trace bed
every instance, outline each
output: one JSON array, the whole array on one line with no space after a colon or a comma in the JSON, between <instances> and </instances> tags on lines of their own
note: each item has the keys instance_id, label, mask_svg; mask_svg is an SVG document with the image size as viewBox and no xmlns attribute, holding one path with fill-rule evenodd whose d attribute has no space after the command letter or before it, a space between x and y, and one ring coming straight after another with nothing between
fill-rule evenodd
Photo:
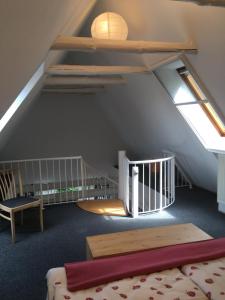
<instances>
[{"instance_id":1,"label":"bed","mask_svg":"<svg viewBox=\"0 0 225 300\"><path fill-rule=\"evenodd\" d=\"M148 251L143 251L136 253L121 256L67 264L63 267L50 269L47 274L48 292L48 300L63 300L67 299L76 300L102 300L121 299L172 300L205 300L209 299L216 300L225 300L225 238L217 239L171 246Z\"/></svg>"}]
</instances>

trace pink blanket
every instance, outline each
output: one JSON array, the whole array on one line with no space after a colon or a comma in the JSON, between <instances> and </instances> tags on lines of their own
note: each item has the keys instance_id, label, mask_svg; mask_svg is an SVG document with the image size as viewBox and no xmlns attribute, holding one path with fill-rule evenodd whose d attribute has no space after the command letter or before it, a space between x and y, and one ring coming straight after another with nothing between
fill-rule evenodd
<instances>
[{"instance_id":1,"label":"pink blanket","mask_svg":"<svg viewBox=\"0 0 225 300\"><path fill-rule=\"evenodd\" d=\"M221 239L216 239L172 246L170 246L154 250L149 250L127 255L89 261L65 264L65 267L67 279L67 287L69 291L74 292L78 290L90 288L102 284L132 276L136 276L160 271L171 268L178 267L185 264L199 262L212 259L216 259L225 256L225 238L219 238Z\"/></svg>"}]
</instances>

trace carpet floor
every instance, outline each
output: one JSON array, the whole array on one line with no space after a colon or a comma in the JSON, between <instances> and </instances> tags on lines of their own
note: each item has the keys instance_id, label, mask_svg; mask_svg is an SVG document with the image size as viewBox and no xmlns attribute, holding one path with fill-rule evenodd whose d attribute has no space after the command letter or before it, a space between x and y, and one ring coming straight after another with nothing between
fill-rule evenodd
<instances>
[{"instance_id":1,"label":"carpet floor","mask_svg":"<svg viewBox=\"0 0 225 300\"><path fill-rule=\"evenodd\" d=\"M4 221L0 221L0 300L42 300L46 299L46 284L45 275L49 268L62 266L66 262L85 260L85 236L127 230L132 229L191 222L199 227L214 237L220 237L225 236L225 215L217 211L216 195L202 189L196 188L191 190L187 189L178 189L176 193L176 201L174 205L164 211L135 219L124 217L114 217L98 215L87 212L72 204L54 206L46 208L44 213L45 221L45 229L44 233L39 232L38 215L35 211L25 212L24 221L24 225L16 227L16 233L17 242L15 245L11 244L10 228L8 222Z\"/></svg>"}]
</instances>

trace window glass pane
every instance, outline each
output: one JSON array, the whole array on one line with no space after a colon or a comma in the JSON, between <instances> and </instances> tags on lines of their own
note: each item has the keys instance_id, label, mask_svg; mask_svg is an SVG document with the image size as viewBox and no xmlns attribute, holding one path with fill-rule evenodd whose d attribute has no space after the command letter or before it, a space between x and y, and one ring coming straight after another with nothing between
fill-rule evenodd
<instances>
[{"instance_id":1,"label":"window glass pane","mask_svg":"<svg viewBox=\"0 0 225 300\"><path fill-rule=\"evenodd\" d=\"M181 59L160 67L154 72L159 81L171 97L178 110L183 116L193 131L199 139L205 148L214 150L225 151L225 125L222 120L207 99L207 94L203 92L199 84Z\"/></svg>"},{"instance_id":2,"label":"window glass pane","mask_svg":"<svg viewBox=\"0 0 225 300\"><path fill-rule=\"evenodd\" d=\"M191 102L196 102L196 98L194 98L194 97L187 88L187 87L182 84L181 83L180 87L179 87L174 95L174 97L173 99L175 104L179 104Z\"/></svg>"},{"instance_id":3,"label":"window glass pane","mask_svg":"<svg viewBox=\"0 0 225 300\"><path fill-rule=\"evenodd\" d=\"M178 109L194 131L199 137L205 145L207 145L211 147L212 144L216 143L218 139L220 136L218 132L213 125L199 104L190 104L192 105L187 105L177 106Z\"/></svg>"},{"instance_id":4,"label":"window glass pane","mask_svg":"<svg viewBox=\"0 0 225 300\"><path fill-rule=\"evenodd\" d=\"M155 72L156 76L166 89L171 97L174 103L177 104L185 103L190 102L196 102L196 98L195 97L177 71L178 66L180 67L184 66L182 62L178 61L179 62L174 62L162 67L158 68Z\"/></svg>"},{"instance_id":5,"label":"window glass pane","mask_svg":"<svg viewBox=\"0 0 225 300\"><path fill-rule=\"evenodd\" d=\"M195 80L192 75L186 67L182 67L182 68L177 69L178 73L184 81L189 89L196 98L196 99L200 101L203 100L207 100L206 96L205 95ZM205 102L201 104L202 109L203 109L210 121L222 137L225 136L225 127L223 123L214 109L210 103Z\"/></svg>"}]
</instances>

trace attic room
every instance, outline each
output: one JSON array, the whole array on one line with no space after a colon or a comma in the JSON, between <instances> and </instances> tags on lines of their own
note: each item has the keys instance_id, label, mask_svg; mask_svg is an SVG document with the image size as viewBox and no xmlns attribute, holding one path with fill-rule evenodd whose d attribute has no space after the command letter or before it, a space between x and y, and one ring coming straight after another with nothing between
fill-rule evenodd
<instances>
[{"instance_id":1,"label":"attic room","mask_svg":"<svg viewBox=\"0 0 225 300\"><path fill-rule=\"evenodd\" d=\"M40 0L2 1L0 5L1 52L0 112L0 300L65 300L141 299L158 300L220 300L225 299L225 108L224 100L225 54L225 0Z\"/></svg>"}]
</instances>

